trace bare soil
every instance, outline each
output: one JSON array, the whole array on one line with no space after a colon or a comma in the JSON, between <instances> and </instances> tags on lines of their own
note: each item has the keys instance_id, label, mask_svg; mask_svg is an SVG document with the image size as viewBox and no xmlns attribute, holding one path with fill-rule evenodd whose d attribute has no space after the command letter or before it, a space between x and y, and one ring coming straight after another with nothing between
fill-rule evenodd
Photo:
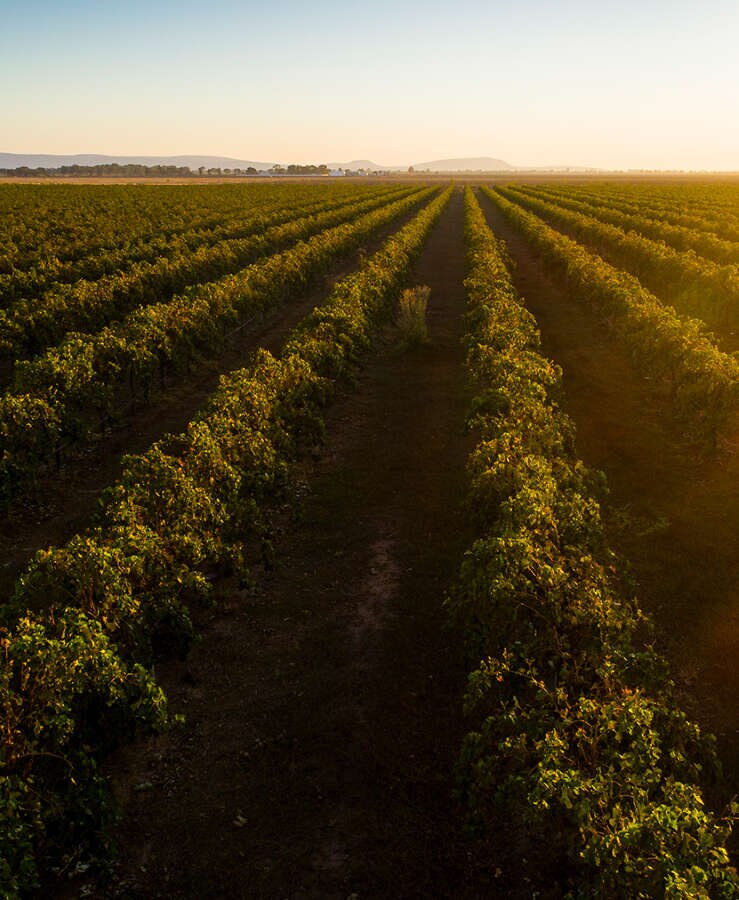
<instances>
[{"instance_id":1,"label":"bare soil","mask_svg":"<svg viewBox=\"0 0 739 900\"><path fill-rule=\"evenodd\" d=\"M484 195L479 198L494 233L505 240L516 265L514 282L540 325L544 352L563 368L566 409L576 423L578 452L587 464L606 473L611 495L606 511L613 547L627 560L636 579L640 605L654 618L656 644L667 656L689 715L718 736L727 776L721 799L739 790L739 605L739 446L727 441L717 454L709 455L689 443L670 414L669 405L659 386L639 376L618 341L592 313L567 295L566 287L549 279L537 254Z\"/></svg>"}]
</instances>

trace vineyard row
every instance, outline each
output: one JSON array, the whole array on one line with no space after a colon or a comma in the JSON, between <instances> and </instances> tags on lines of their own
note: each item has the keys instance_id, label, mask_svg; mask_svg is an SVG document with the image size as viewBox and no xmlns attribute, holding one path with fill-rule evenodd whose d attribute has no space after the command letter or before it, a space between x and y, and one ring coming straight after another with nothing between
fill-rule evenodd
<instances>
[{"instance_id":1,"label":"vineyard row","mask_svg":"<svg viewBox=\"0 0 739 900\"><path fill-rule=\"evenodd\" d=\"M573 197L555 188L537 186L537 188L519 187L522 193L555 203L559 206L595 218L628 232L631 231L655 241L661 241L678 251L691 251L716 263L735 266L739 261L739 241L725 240L704 230L668 223L643 212L624 212L602 200L598 202L589 199Z\"/></svg>"},{"instance_id":2,"label":"vineyard row","mask_svg":"<svg viewBox=\"0 0 739 900\"><path fill-rule=\"evenodd\" d=\"M698 317L708 325L730 332L739 325L739 267L732 265L719 265L696 255L693 251L680 252L659 241L655 241L580 212L572 211L557 203L520 190L499 189L503 195L526 208L555 227L564 229L572 237L603 257L613 265L626 269L679 314Z\"/></svg>"},{"instance_id":3,"label":"vineyard row","mask_svg":"<svg viewBox=\"0 0 739 900\"><path fill-rule=\"evenodd\" d=\"M703 331L702 323L692 319L681 319L671 308L664 305L633 276L609 264L580 244L549 226L540 218L507 199L500 191L483 187L484 192L541 254L547 264L562 275L568 291L573 297L595 309L625 344L639 367L646 375L659 379L668 389L671 406L698 437L714 445L720 432L732 422L739 407L739 359L720 350Z\"/></svg>"},{"instance_id":4,"label":"vineyard row","mask_svg":"<svg viewBox=\"0 0 739 900\"><path fill-rule=\"evenodd\" d=\"M170 255L159 256L152 262L137 262L125 270L94 281L80 280L72 285L59 285L39 297L20 300L4 311L0 309L0 354L11 358L30 357L59 342L70 331L94 332L140 306L162 302L190 285L207 282L237 271L256 259L275 251L322 227L327 227L411 193L412 188L374 191L367 196L349 199L323 198L319 202L296 208L292 204L258 212L239 222L237 236L225 237L214 245L209 243L191 250L181 245Z\"/></svg>"},{"instance_id":5,"label":"vineyard row","mask_svg":"<svg viewBox=\"0 0 739 900\"><path fill-rule=\"evenodd\" d=\"M141 307L126 318L92 335L70 335L61 345L34 360L19 364L16 377L17 391L0 397L0 433L4 438L4 452L0 462L0 498L8 499L37 475L40 467L52 457L61 442L79 439L97 422L115 413L122 384L127 383L134 400L146 401L158 376L160 381L167 367L187 368L196 355L211 352L223 345L227 332L244 319L263 313L296 294L327 270L331 261L359 245L375 231L403 214L434 192L429 188L412 192L363 215L353 218L364 204L342 210L342 217L353 221L320 230L326 219L310 218L298 225L294 238L304 237L292 247L216 281L193 287L168 302Z\"/></svg>"},{"instance_id":6,"label":"vineyard row","mask_svg":"<svg viewBox=\"0 0 739 900\"><path fill-rule=\"evenodd\" d=\"M568 862L556 871L570 873L572 896L729 898L739 887L725 848L730 824L706 810L701 785L717 765L712 743L676 706L662 660L636 637L645 620L634 602L621 594L614 558L606 544L598 500L604 489L599 476L575 457L573 422L560 410L561 371L542 355L536 321L517 298L501 248L491 233L471 189L466 191L468 257L468 368L477 390L469 421L481 438L470 459L470 510L481 535L466 553L459 584L450 604L453 617L466 628L471 666L465 708L475 724L463 743L460 766L462 791L475 821L498 830L500 821L525 821L530 840Z\"/></svg>"},{"instance_id":7,"label":"vineyard row","mask_svg":"<svg viewBox=\"0 0 739 900\"><path fill-rule=\"evenodd\" d=\"M115 269L115 260L133 257L149 258L150 252L189 234L203 236L213 243L253 210L312 203L317 192L314 186L301 185L195 186L86 186L36 185L30 195L27 187L2 185L0 196L0 306L9 298L37 292L55 281L71 282L81 278L92 279ZM366 186L332 184L319 193L349 200L358 198L368 190Z\"/></svg>"},{"instance_id":8,"label":"vineyard row","mask_svg":"<svg viewBox=\"0 0 739 900\"><path fill-rule=\"evenodd\" d=\"M129 458L122 478L109 492L96 526L58 549L41 552L20 582L5 615L10 626L0 637L5 666L0 676L0 699L4 724L0 809L0 845L6 849L0 871L0 892L12 894L36 886L39 860L62 840L73 845L96 831L108 816L110 799L97 767L101 756L140 729L159 729L167 725L166 701L147 666L160 638L186 641L191 631L190 606L210 591L212 573L231 568L247 578L245 559L250 547L265 547L265 513L283 488L287 466L302 446L314 444L321 436L321 411L337 380L353 372L358 355L368 348L373 330L387 316L430 229L451 196L448 188L384 243L360 270L337 283L326 303L310 314L287 342L279 360L261 349L249 367L226 376L207 407L182 435L155 445L147 453Z\"/></svg>"},{"instance_id":9,"label":"vineyard row","mask_svg":"<svg viewBox=\"0 0 739 900\"><path fill-rule=\"evenodd\" d=\"M701 203L691 191L689 200L685 198L686 188L681 186L680 197L672 192L656 194L632 187L628 192L600 183L597 188L571 185L559 187L543 186L553 196L583 201L595 207L608 207L630 215L645 216L666 225L673 225L697 232L705 232L708 236L732 243L739 243L739 217L732 211L736 209L737 196L728 196L724 206L717 199L717 188L713 188L711 199Z\"/></svg>"}]
</instances>

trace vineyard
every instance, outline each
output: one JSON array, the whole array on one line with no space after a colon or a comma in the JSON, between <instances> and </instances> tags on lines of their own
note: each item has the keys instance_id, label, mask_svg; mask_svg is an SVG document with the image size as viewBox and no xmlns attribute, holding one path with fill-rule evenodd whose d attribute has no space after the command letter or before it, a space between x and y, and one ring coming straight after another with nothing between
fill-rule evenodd
<instances>
[{"instance_id":1,"label":"vineyard","mask_svg":"<svg viewBox=\"0 0 739 900\"><path fill-rule=\"evenodd\" d=\"M0 503L2 507L0 874L1 896L515 897L737 897L736 844L739 678L739 189L731 185L637 183L426 184L393 180L338 182L163 185L0 185Z\"/></svg>"}]
</instances>

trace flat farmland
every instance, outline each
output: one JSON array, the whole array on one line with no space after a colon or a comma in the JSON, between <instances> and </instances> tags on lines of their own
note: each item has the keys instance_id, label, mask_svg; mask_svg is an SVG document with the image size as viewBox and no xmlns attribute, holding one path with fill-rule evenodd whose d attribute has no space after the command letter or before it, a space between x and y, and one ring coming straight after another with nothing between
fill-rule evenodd
<instances>
[{"instance_id":1,"label":"flat farmland","mask_svg":"<svg viewBox=\"0 0 739 900\"><path fill-rule=\"evenodd\" d=\"M0 184L0 502L3 748L0 760L0 893L9 896L192 897L737 897L735 814L739 733L739 190L736 180L550 178L433 180L398 178L144 184Z\"/></svg>"}]
</instances>

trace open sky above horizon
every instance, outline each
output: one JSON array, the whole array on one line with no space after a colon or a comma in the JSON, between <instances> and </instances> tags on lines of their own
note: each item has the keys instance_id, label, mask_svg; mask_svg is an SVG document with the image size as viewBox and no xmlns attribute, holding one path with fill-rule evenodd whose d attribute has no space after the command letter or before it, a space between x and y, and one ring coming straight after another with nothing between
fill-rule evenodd
<instances>
[{"instance_id":1,"label":"open sky above horizon","mask_svg":"<svg viewBox=\"0 0 739 900\"><path fill-rule=\"evenodd\" d=\"M5 88L0 119L0 151L22 153L83 153L157 155L209 154L261 161L312 163L369 159L381 165L407 165L440 158L493 156L517 165L585 165L610 168L739 170L739 120L736 96L739 83L739 5L733 0L707 0L701 6L685 0L631 0L596 2L581 0L461 0L453 4L437 0L361 3L327 0L306 4L286 0L274 5L226 0L133 0L121 5L79 0L0 0L0 78Z\"/></svg>"}]
</instances>

